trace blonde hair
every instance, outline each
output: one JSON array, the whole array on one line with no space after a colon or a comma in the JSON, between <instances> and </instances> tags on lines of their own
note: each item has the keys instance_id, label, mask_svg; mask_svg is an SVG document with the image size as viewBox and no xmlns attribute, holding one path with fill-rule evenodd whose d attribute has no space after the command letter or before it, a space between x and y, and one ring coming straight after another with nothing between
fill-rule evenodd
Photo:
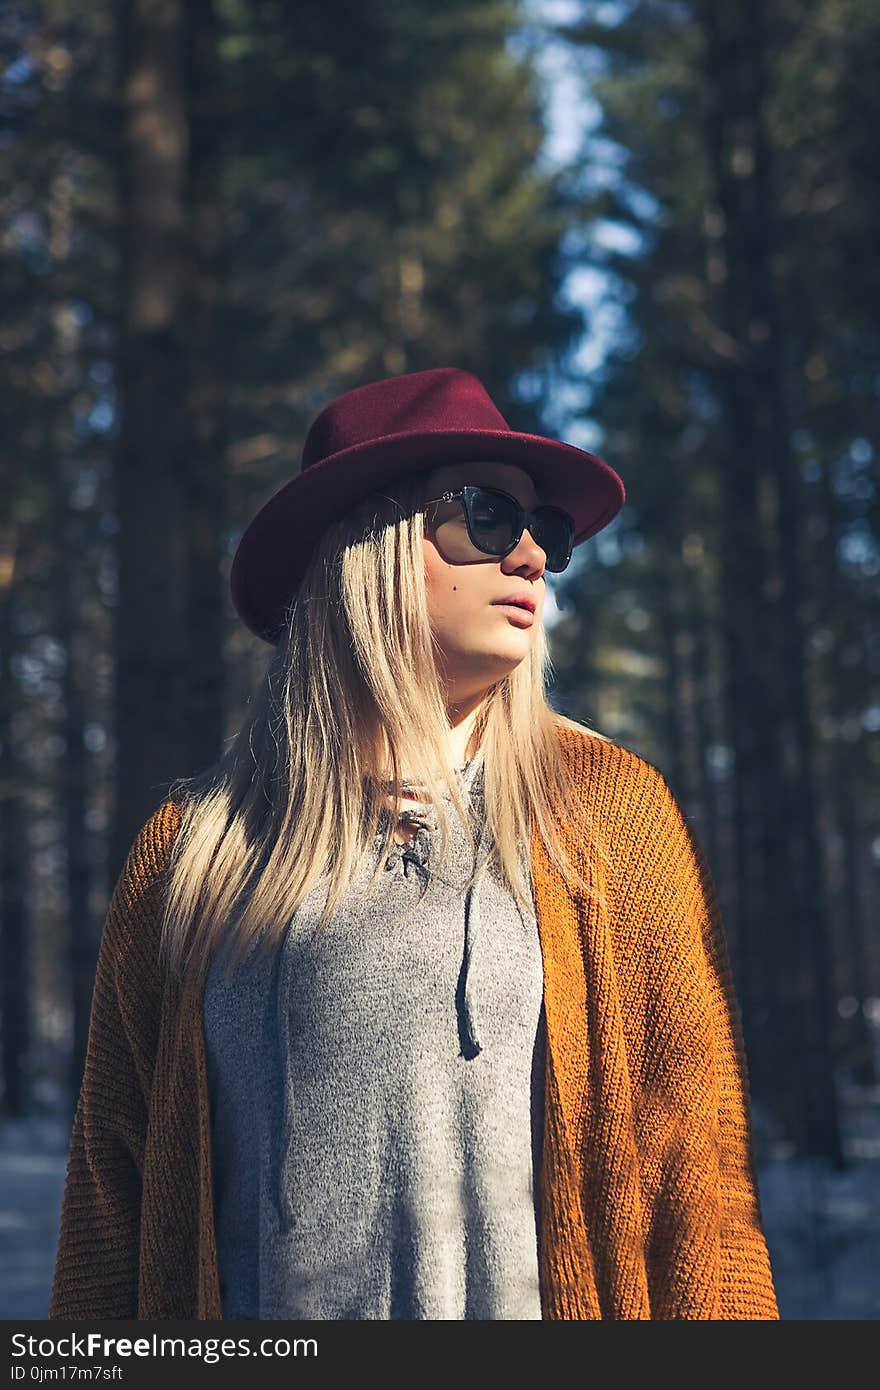
<instances>
[{"instance_id":1,"label":"blonde hair","mask_svg":"<svg viewBox=\"0 0 880 1390\"><path fill-rule=\"evenodd\" d=\"M160 952L173 975L204 966L232 926L230 968L255 946L268 953L278 945L294 913L310 891L326 880L327 894L318 926L324 926L374 849L383 809L387 812L381 854L368 886L379 880L393 836L404 777L422 787L436 807L441 855L447 852L449 825L440 790L446 786L457 814L469 825L449 756L449 726L430 623L424 570L422 501L427 474L406 475L364 499L322 534L286 614L283 631L248 716L217 763L196 777L176 779L168 793L182 811L169 865ZM554 816L584 818L582 799L564 763L558 728L606 737L555 712L546 700L545 685L552 666L543 625L529 653L513 671L488 689L475 721L470 747L483 753L485 824L490 852L467 882L471 887L493 854L507 886L524 906L531 907L531 892L518 863L519 847L529 843L531 812L551 859L589 897L597 893L575 870L557 834ZM382 782L392 781L390 801Z\"/></svg>"}]
</instances>

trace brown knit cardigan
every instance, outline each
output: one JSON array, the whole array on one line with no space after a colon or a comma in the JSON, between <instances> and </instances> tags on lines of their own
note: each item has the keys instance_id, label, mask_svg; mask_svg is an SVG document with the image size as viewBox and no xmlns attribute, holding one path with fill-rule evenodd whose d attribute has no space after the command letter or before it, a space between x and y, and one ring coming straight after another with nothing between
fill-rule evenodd
<instances>
[{"instance_id":1,"label":"brown knit cardigan","mask_svg":"<svg viewBox=\"0 0 880 1390\"><path fill-rule=\"evenodd\" d=\"M560 728L560 743L582 790L583 811L610 856L610 864L590 851L585 826L560 826L566 847L605 898L602 910L569 890L532 825L531 866L544 972L547 1049L539 1238L541 1293L545 1319L775 1319L779 1318L756 1185L746 1064L740 1020L714 886L699 845L660 771L622 745ZM137 835L113 894L100 943L84 1074L73 1124L49 1317L68 1320L106 1318L219 1319L221 1315L213 1211L210 1118L202 1018L204 975L178 983L164 977L156 961L164 879L181 811L167 799Z\"/></svg>"}]
</instances>

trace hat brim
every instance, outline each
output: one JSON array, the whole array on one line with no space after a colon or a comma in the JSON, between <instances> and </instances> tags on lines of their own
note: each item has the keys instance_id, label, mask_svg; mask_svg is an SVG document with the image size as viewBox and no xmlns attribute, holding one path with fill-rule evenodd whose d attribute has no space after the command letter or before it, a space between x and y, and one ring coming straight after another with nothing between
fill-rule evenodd
<instances>
[{"instance_id":1,"label":"hat brim","mask_svg":"<svg viewBox=\"0 0 880 1390\"><path fill-rule=\"evenodd\" d=\"M268 642L276 643L287 605L300 583L315 544L328 525L343 516L359 499L404 473L428 472L442 464L466 461L510 462L526 470L540 486L542 502L568 510L575 520L575 547L593 536L612 521L626 501L623 481L602 458L576 446L536 435L500 430L467 429L406 432L348 447L296 475L269 498L244 531L234 556L230 574L231 598L237 614L249 629Z\"/></svg>"}]
</instances>

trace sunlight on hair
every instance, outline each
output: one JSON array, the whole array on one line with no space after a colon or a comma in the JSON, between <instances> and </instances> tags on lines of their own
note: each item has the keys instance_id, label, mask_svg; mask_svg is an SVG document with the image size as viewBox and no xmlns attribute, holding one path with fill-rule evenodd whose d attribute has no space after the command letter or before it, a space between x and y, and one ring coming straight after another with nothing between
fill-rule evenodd
<instances>
[{"instance_id":1,"label":"sunlight on hair","mask_svg":"<svg viewBox=\"0 0 880 1390\"><path fill-rule=\"evenodd\" d=\"M327 895L318 927L325 926L374 847L387 799L382 781L418 783L437 808L442 855L446 857L449 825L441 793L444 786L476 845L450 761L448 721L429 618L424 569L422 496L426 475L419 473L398 479L367 497L325 531L317 545L245 722L217 763L196 777L176 779L168 794L183 812L168 873L161 952L173 975L206 966L220 940L233 930L229 971L255 946L267 953L279 946L293 915L311 890L326 885ZM588 863L608 859L565 764L563 737L606 737L554 711L545 692L553 670L543 625L529 654L513 671L488 689L475 723L472 747L484 751L484 792L489 856L478 863L468 887L493 858L506 884L524 907L531 904L531 885L521 876L520 847L529 847L533 818L550 857L573 889L589 900L603 894L583 873ZM378 881L393 841L394 819L386 815L383 848L369 888ZM557 831L556 819L564 824L568 853Z\"/></svg>"}]
</instances>

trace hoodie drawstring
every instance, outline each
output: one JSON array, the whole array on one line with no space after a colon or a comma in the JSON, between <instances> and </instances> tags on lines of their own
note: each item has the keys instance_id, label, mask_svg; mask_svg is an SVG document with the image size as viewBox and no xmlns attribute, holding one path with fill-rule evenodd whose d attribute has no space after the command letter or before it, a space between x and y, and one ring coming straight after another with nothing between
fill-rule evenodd
<instances>
[{"instance_id":1,"label":"hoodie drawstring","mask_svg":"<svg viewBox=\"0 0 880 1390\"><path fill-rule=\"evenodd\" d=\"M290 962L293 952L287 947L286 939L282 946L278 975L277 1014L277 1027L281 1064L282 1103L281 1108L281 1151L279 1159L276 1196L282 1229L289 1229L294 1216L291 1199L294 1155L294 1128L292 1109L294 1080L291 1051L291 1026L289 1014L290 984Z\"/></svg>"},{"instance_id":2,"label":"hoodie drawstring","mask_svg":"<svg viewBox=\"0 0 880 1390\"><path fill-rule=\"evenodd\" d=\"M480 939L480 889L482 881L482 875L468 892L465 908L464 984L463 992L464 1014L464 1028L470 1056L476 1056L482 1049L474 1013L473 982L471 964L474 945Z\"/></svg>"},{"instance_id":3,"label":"hoodie drawstring","mask_svg":"<svg viewBox=\"0 0 880 1390\"><path fill-rule=\"evenodd\" d=\"M277 1028L281 1065L282 1105L281 1114L282 1138L278 1172L277 1201L282 1229L288 1229L294 1216L291 1199L294 1159L293 1089L296 1083L293 1074L289 1003L291 990L290 975L294 953L285 942L282 946L278 975ZM482 1051L476 1015L472 966L474 949L478 950L481 930L480 891L483 874L466 894L462 975L460 1030L463 1038L463 1054L469 1061ZM400 819L416 828L415 838L401 845L394 841L386 861L386 870L396 871L399 867L404 876L410 877L410 868L426 877L430 874L431 837L438 829L436 808L428 806L421 815L413 811L404 811ZM477 863L484 838L484 823L481 819L477 845Z\"/></svg>"},{"instance_id":4,"label":"hoodie drawstring","mask_svg":"<svg viewBox=\"0 0 880 1390\"><path fill-rule=\"evenodd\" d=\"M481 928L480 897L481 875L466 894L462 975L462 1030L468 1059L477 1056L482 1049L476 1018L472 963L475 946L479 940ZM400 865L405 876L409 876L410 864L427 878L430 871L429 863L431 844L430 837L439 829L436 808L426 807L422 814L409 809L401 814L401 821L416 828L415 837L402 845L394 844L386 862L386 869L394 870ZM483 840L484 822L481 821L477 845L477 863Z\"/></svg>"}]
</instances>

